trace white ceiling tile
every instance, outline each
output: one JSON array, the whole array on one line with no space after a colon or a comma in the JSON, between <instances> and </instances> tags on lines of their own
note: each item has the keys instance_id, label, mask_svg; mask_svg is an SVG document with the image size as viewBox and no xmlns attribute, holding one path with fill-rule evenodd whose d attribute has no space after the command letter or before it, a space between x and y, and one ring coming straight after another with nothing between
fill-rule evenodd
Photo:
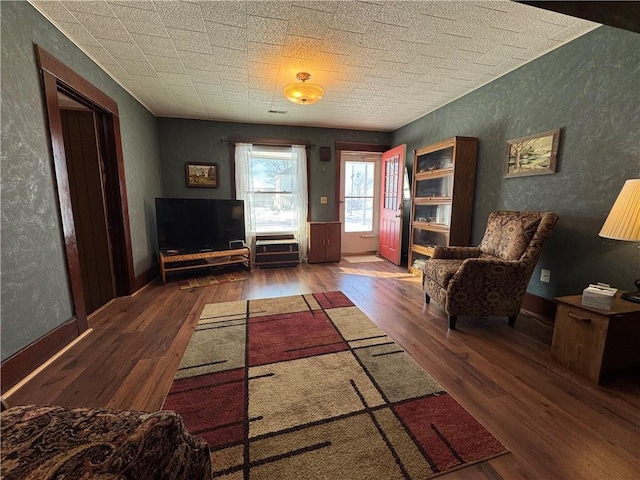
<instances>
[{"instance_id":1,"label":"white ceiling tile","mask_svg":"<svg viewBox=\"0 0 640 480\"><path fill-rule=\"evenodd\" d=\"M201 4L201 9L204 20L222 24L236 26L245 28L246 24L246 7L244 2L236 1L203 1Z\"/></svg>"},{"instance_id":2,"label":"white ceiling tile","mask_svg":"<svg viewBox=\"0 0 640 480\"><path fill-rule=\"evenodd\" d=\"M289 18L291 7L291 2L287 0L282 0L274 2L254 1L249 0L245 2L246 4L246 11L248 15L252 15L277 19L288 20Z\"/></svg>"},{"instance_id":3,"label":"white ceiling tile","mask_svg":"<svg viewBox=\"0 0 640 480\"><path fill-rule=\"evenodd\" d=\"M321 51L339 54L351 54L354 48L359 48L365 45L364 35L359 33L349 32L333 29L329 29L322 40ZM371 48L368 44L366 47Z\"/></svg>"},{"instance_id":4,"label":"white ceiling tile","mask_svg":"<svg viewBox=\"0 0 640 480\"><path fill-rule=\"evenodd\" d=\"M181 50L178 54L184 65L186 69L192 69L212 71L216 71L216 65L212 55L210 55L192 52L182 52Z\"/></svg>"},{"instance_id":5,"label":"white ceiling tile","mask_svg":"<svg viewBox=\"0 0 640 480\"><path fill-rule=\"evenodd\" d=\"M363 39L364 43L370 48L376 48L386 50L392 49L397 45L400 38L404 38L408 29L394 25L390 25L374 22L366 32Z\"/></svg>"},{"instance_id":6,"label":"white ceiling tile","mask_svg":"<svg viewBox=\"0 0 640 480\"><path fill-rule=\"evenodd\" d=\"M205 70L201 70L187 69L187 73L191 79L193 83L204 83L216 85L219 85L220 83L217 73Z\"/></svg>"},{"instance_id":7,"label":"white ceiling tile","mask_svg":"<svg viewBox=\"0 0 640 480\"><path fill-rule=\"evenodd\" d=\"M207 83L202 83L194 82L193 85L196 91L200 96L205 95L213 95L222 96L223 91L221 86Z\"/></svg>"},{"instance_id":8,"label":"white ceiling tile","mask_svg":"<svg viewBox=\"0 0 640 480\"><path fill-rule=\"evenodd\" d=\"M248 62L257 62L278 65L280 64L283 50L283 46L279 45L250 42L248 44Z\"/></svg>"},{"instance_id":9,"label":"white ceiling tile","mask_svg":"<svg viewBox=\"0 0 640 480\"><path fill-rule=\"evenodd\" d=\"M184 97L189 97L197 99L197 93L193 86L179 85L167 85L168 88L174 95Z\"/></svg>"},{"instance_id":10,"label":"white ceiling tile","mask_svg":"<svg viewBox=\"0 0 640 480\"><path fill-rule=\"evenodd\" d=\"M291 21L288 26L287 35L301 36L315 38L319 39L323 38L327 30L330 26L333 18L333 13L316 10L307 8L303 8L294 6L291 11Z\"/></svg>"},{"instance_id":11,"label":"white ceiling tile","mask_svg":"<svg viewBox=\"0 0 640 480\"><path fill-rule=\"evenodd\" d=\"M118 61L124 70L131 75L137 75L144 76L157 77L156 73L152 66L147 62L142 62L130 60L120 59Z\"/></svg>"},{"instance_id":12,"label":"white ceiling tile","mask_svg":"<svg viewBox=\"0 0 640 480\"><path fill-rule=\"evenodd\" d=\"M80 12L109 17L113 17L115 16L106 1L93 0L91 1L66 1L61 3L70 11L73 12Z\"/></svg>"},{"instance_id":13,"label":"white ceiling tile","mask_svg":"<svg viewBox=\"0 0 640 480\"><path fill-rule=\"evenodd\" d=\"M166 90L166 86L164 82L158 77L136 76L132 75L133 80L139 85L147 89L155 89Z\"/></svg>"},{"instance_id":14,"label":"white ceiling tile","mask_svg":"<svg viewBox=\"0 0 640 480\"><path fill-rule=\"evenodd\" d=\"M208 37L206 33L180 29L166 28L172 40L175 47L178 51L185 51L208 54L211 53L211 50Z\"/></svg>"},{"instance_id":15,"label":"white ceiling tile","mask_svg":"<svg viewBox=\"0 0 640 480\"><path fill-rule=\"evenodd\" d=\"M556 34L548 37L553 40L557 40L564 43L572 40L585 33L585 31L589 31L596 27L596 25L589 22L581 21L577 21L572 24Z\"/></svg>"},{"instance_id":16,"label":"white ceiling tile","mask_svg":"<svg viewBox=\"0 0 640 480\"><path fill-rule=\"evenodd\" d=\"M247 50L247 37L246 28L236 26L210 22L205 22L209 41L211 46L222 46L239 50Z\"/></svg>"},{"instance_id":17,"label":"white ceiling tile","mask_svg":"<svg viewBox=\"0 0 640 480\"><path fill-rule=\"evenodd\" d=\"M163 56L147 55L149 62L154 68L158 72L170 73L179 74L186 74L186 71L183 65L181 60L178 58L165 57Z\"/></svg>"},{"instance_id":18,"label":"white ceiling tile","mask_svg":"<svg viewBox=\"0 0 640 480\"><path fill-rule=\"evenodd\" d=\"M230 66L226 66L222 65L217 67L217 71L221 82L224 80L229 80L241 82L246 82L248 77L247 70L246 68L241 68Z\"/></svg>"},{"instance_id":19,"label":"white ceiling tile","mask_svg":"<svg viewBox=\"0 0 640 480\"><path fill-rule=\"evenodd\" d=\"M381 8L380 6L364 3L366 2L352 1L350 2L340 2L332 24L332 28L352 32L363 33L367 32Z\"/></svg>"},{"instance_id":20,"label":"white ceiling tile","mask_svg":"<svg viewBox=\"0 0 640 480\"><path fill-rule=\"evenodd\" d=\"M124 42L105 39L101 39L100 42L103 47L116 59L121 59L134 60L143 62L147 60L144 54L136 44L132 42Z\"/></svg>"},{"instance_id":21,"label":"white ceiling tile","mask_svg":"<svg viewBox=\"0 0 640 480\"><path fill-rule=\"evenodd\" d=\"M222 80L221 83L221 88L225 96L232 93L237 94L248 95L248 87L247 83L238 82Z\"/></svg>"},{"instance_id":22,"label":"white ceiling tile","mask_svg":"<svg viewBox=\"0 0 640 480\"><path fill-rule=\"evenodd\" d=\"M134 33L139 33L161 37L167 36L162 20L155 10L148 10L120 5L112 5L111 7L118 18L129 32Z\"/></svg>"},{"instance_id":23,"label":"white ceiling tile","mask_svg":"<svg viewBox=\"0 0 640 480\"><path fill-rule=\"evenodd\" d=\"M223 65L241 67L247 67L247 52L228 48L220 47L212 47L212 55L216 64L219 65Z\"/></svg>"},{"instance_id":24,"label":"white ceiling tile","mask_svg":"<svg viewBox=\"0 0 640 480\"><path fill-rule=\"evenodd\" d=\"M156 1L154 4L159 15L166 27L196 31L202 32L206 32L202 13L200 9L200 5L196 3L189 3L181 1Z\"/></svg>"},{"instance_id":25,"label":"white ceiling tile","mask_svg":"<svg viewBox=\"0 0 640 480\"><path fill-rule=\"evenodd\" d=\"M73 15L61 2L48 0L44 1L31 1L36 8L46 15L46 17L54 21L77 22L76 18Z\"/></svg>"},{"instance_id":26,"label":"white ceiling tile","mask_svg":"<svg viewBox=\"0 0 640 480\"><path fill-rule=\"evenodd\" d=\"M129 39L130 35L124 27L118 21L113 18L89 14L87 13L78 12L74 14L78 19L92 35L98 39L123 40Z\"/></svg>"},{"instance_id":27,"label":"white ceiling tile","mask_svg":"<svg viewBox=\"0 0 640 480\"><path fill-rule=\"evenodd\" d=\"M118 65L117 61L105 48L98 46L88 45L83 47L84 51L96 62L101 65Z\"/></svg>"},{"instance_id":28,"label":"white ceiling tile","mask_svg":"<svg viewBox=\"0 0 640 480\"><path fill-rule=\"evenodd\" d=\"M156 11L152 1L148 0L139 0L141 1L133 0L108 0L108 2L112 7L113 10L113 5L120 5L129 7L134 8L143 9L152 11Z\"/></svg>"},{"instance_id":29,"label":"white ceiling tile","mask_svg":"<svg viewBox=\"0 0 640 480\"><path fill-rule=\"evenodd\" d=\"M334 1L311 0L309 1L294 1L292 5L297 6L327 12L335 13L340 2Z\"/></svg>"},{"instance_id":30,"label":"white ceiling tile","mask_svg":"<svg viewBox=\"0 0 640 480\"><path fill-rule=\"evenodd\" d=\"M185 74L181 74L162 72L158 72L158 76L163 80L166 85L170 87L175 86L188 87L192 87L192 83L189 77Z\"/></svg>"},{"instance_id":31,"label":"white ceiling tile","mask_svg":"<svg viewBox=\"0 0 640 480\"><path fill-rule=\"evenodd\" d=\"M158 55L169 57L178 58L178 55L171 39L167 37L160 37L142 34L132 33L131 35L133 39L145 54Z\"/></svg>"},{"instance_id":32,"label":"white ceiling tile","mask_svg":"<svg viewBox=\"0 0 640 480\"><path fill-rule=\"evenodd\" d=\"M291 57L305 59L311 59L317 56L320 50L321 42L317 39L287 35L283 51L283 57Z\"/></svg>"},{"instance_id":33,"label":"white ceiling tile","mask_svg":"<svg viewBox=\"0 0 640 480\"><path fill-rule=\"evenodd\" d=\"M287 21L254 16L247 16L247 40L251 42L266 43L280 45L284 45L287 28Z\"/></svg>"},{"instance_id":34,"label":"white ceiling tile","mask_svg":"<svg viewBox=\"0 0 640 480\"><path fill-rule=\"evenodd\" d=\"M101 46L99 40L94 37L83 25L79 23L61 22L57 22L58 27L78 45L83 46Z\"/></svg>"}]
</instances>

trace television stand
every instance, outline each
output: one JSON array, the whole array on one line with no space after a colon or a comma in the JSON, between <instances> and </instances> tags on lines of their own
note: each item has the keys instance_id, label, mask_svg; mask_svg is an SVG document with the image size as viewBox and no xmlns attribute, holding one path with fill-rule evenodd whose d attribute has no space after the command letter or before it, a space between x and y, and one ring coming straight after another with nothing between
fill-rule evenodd
<instances>
[{"instance_id":1,"label":"television stand","mask_svg":"<svg viewBox=\"0 0 640 480\"><path fill-rule=\"evenodd\" d=\"M163 285L166 283L166 274L172 272L238 264L250 271L252 267L251 250L248 246L243 248L209 251L205 252L185 253L171 254L159 252L160 273Z\"/></svg>"}]
</instances>

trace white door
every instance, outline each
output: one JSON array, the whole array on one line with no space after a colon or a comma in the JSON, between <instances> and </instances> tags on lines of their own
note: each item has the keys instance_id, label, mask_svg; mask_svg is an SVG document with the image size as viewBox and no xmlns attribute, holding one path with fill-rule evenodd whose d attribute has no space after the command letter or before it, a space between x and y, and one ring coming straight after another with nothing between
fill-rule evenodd
<instances>
[{"instance_id":1,"label":"white door","mask_svg":"<svg viewBox=\"0 0 640 480\"><path fill-rule=\"evenodd\" d=\"M377 252L378 246L378 240L380 196L380 187L379 182L381 153L373 152L356 152L342 151L340 160L342 181L340 188L341 207L340 211L342 227L341 251L342 255Z\"/></svg>"}]
</instances>

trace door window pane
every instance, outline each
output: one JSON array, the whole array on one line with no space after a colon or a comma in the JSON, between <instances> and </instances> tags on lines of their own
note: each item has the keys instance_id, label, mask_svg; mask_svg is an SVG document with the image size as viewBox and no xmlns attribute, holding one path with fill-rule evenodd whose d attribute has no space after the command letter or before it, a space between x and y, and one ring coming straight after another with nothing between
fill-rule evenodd
<instances>
[{"instance_id":1,"label":"door window pane","mask_svg":"<svg viewBox=\"0 0 640 480\"><path fill-rule=\"evenodd\" d=\"M345 232L368 232L373 230L373 198L345 198Z\"/></svg>"},{"instance_id":2,"label":"door window pane","mask_svg":"<svg viewBox=\"0 0 640 480\"><path fill-rule=\"evenodd\" d=\"M345 161L345 168L344 188L345 194L345 221L344 228L345 232L371 232L373 229L373 217L375 174L375 163L367 161L353 162L355 161Z\"/></svg>"}]
</instances>

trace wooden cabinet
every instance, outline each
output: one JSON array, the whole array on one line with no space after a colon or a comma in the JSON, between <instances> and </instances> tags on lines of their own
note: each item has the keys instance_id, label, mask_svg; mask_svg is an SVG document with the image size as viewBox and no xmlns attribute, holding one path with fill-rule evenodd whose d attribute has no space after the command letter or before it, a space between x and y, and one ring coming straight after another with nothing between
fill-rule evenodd
<instances>
[{"instance_id":1,"label":"wooden cabinet","mask_svg":"<svg viewBox=\"0 0 640 480\"><path fill-rule=\"evenodd\" d=\"M293 235L279 235L277 236L257 236L256 239L254 265L264 268L291 267L298 265L299 261L299 251L298 244Z\"/></svg>"},{"instance_id":2,"label":"wooden cabinet","mask_svg":"<svg viewBox=\"0 0 640 480\"><path fill-rule=\"evenodd\" d=\"M308 263L336 262L341 260L341 222L309 222L307 234L308 238Z\"/></svg>"},{"instance_id":3,"label":"wooden cabinet","mask_svg":"<svg viewBox=\"0 0 640 480\"><path fill-rule=\"evenodd\" d=\"M638 343L640 336L640 305L621 299L618 294L610 310L602 310L581 305L582 296L578 295L556 298L558 305L555 321L551 352L553 360L572 371L597 383L601 383L607 373L618 369L640 365L640 349Z\"/></svg>"},{"instance_id":4,"label":"wooden cabinet","mask_svg":"<svg viewBox=\"0 0 640 480\"><path fill-rule=\"evenodd\" d=\"M478 140L472 137L453 137L453 138L416 150L414 154L411 217L408 264L410 273L422 275L425 262L433 255L434 246L468 246L470 242Z\"/></svg>"}]
</instances>

